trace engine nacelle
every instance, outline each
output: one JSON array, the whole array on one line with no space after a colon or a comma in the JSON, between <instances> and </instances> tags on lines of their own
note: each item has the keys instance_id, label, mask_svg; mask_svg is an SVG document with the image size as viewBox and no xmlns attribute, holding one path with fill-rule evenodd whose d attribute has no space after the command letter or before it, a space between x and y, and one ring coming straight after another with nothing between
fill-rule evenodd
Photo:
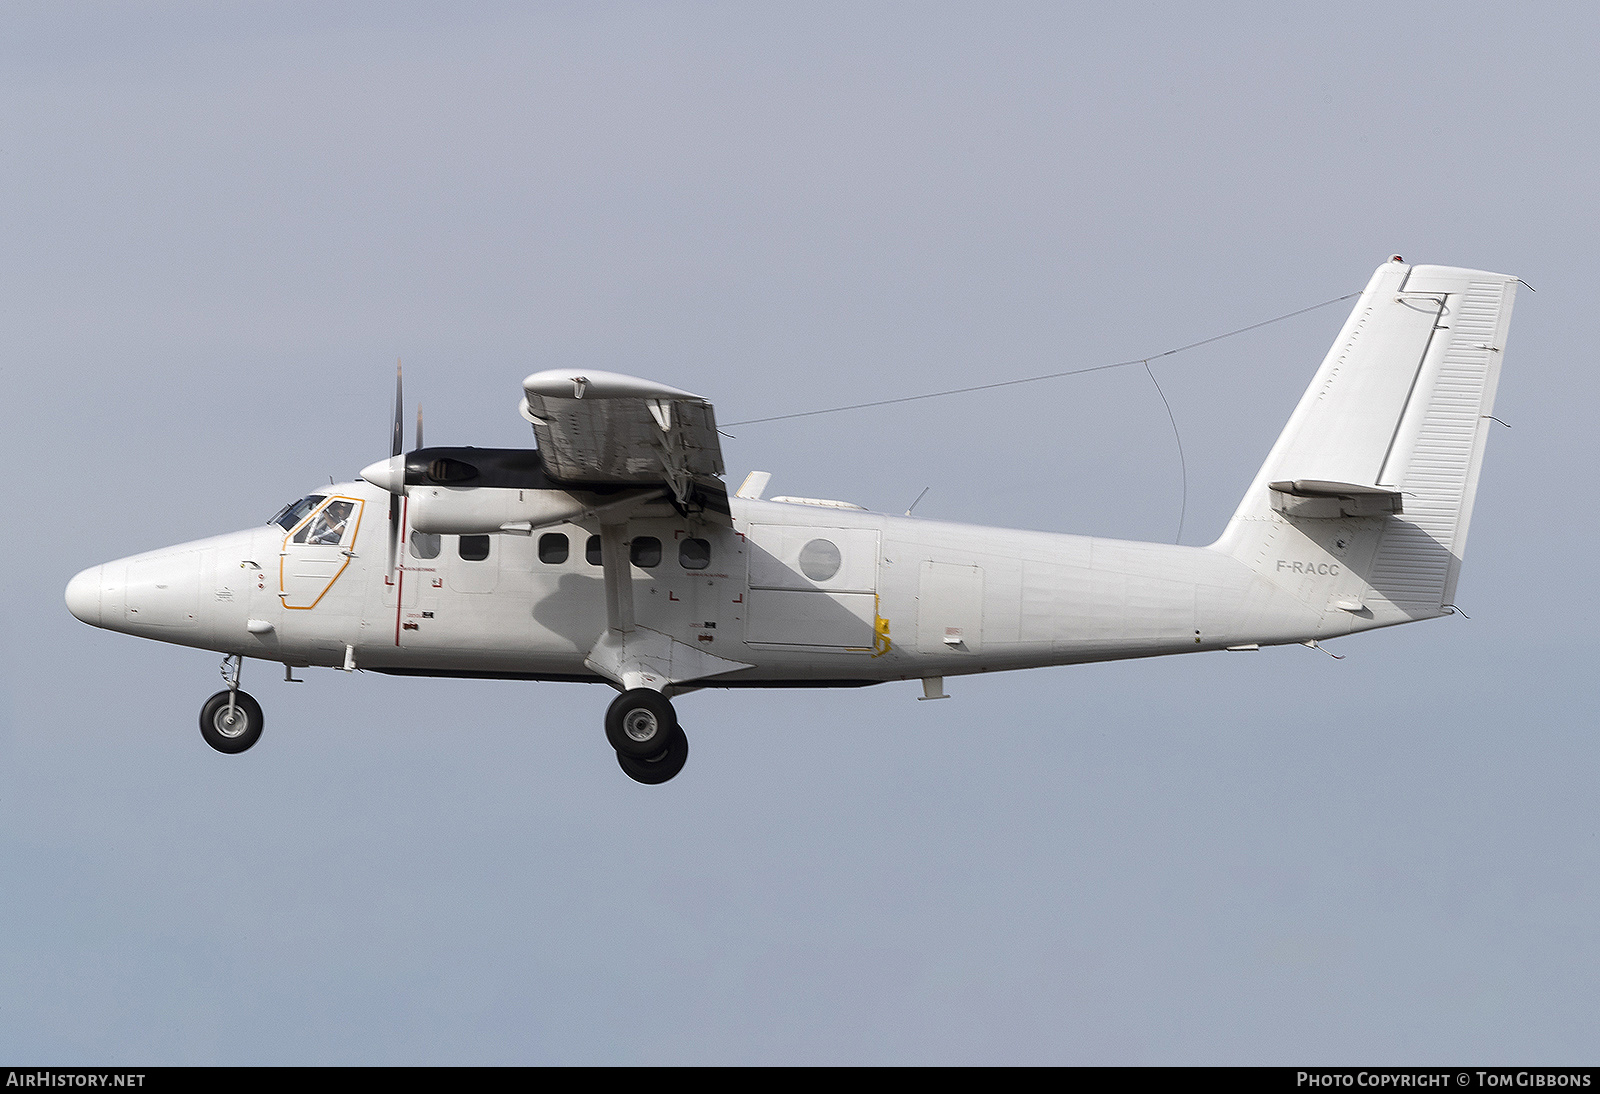
<instances>
[{"instance_id":1,"label":"engine nacelle","mask_svg":"<svg viewBox=\"0 0 1600 1094\"><path fill-rule=\"evenodd\" d=\"M410 528L429 534L477 535L484 534L529 534L535 529L571 521L625 493L624 487L601 485L573 489L548 477L536 449L490 449L463 447L422 448L372 465L361 472L364 479L408 500L407 515Z\"/></svg>"},{"instance_id":2,"label":"engine nacelle","mask_svg":"<svg viewBox=\"0 0 1600 1094\"><path fill-rule=\"evenodd\" d=\"M468 535L481 534L528 534L538 528L567 522L578 517L591 506L564 491L553 489L522 489L491 487L455 487L408 484L405 491L407 499L407 521L410 527L423 533Z\"/></svg>"}]
</instances>

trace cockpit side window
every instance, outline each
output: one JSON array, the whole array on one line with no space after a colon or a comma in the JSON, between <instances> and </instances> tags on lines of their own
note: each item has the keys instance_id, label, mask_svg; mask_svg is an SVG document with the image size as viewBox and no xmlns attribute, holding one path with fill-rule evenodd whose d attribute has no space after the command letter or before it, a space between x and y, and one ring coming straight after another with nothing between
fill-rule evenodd
<instances>
[{"instance_id":1,"label":"cockpit side window","mask_svg":"<svg viewBox=\"0 0 1600 1094\"><path fill-rule=\"evenodd\" d=\"M308 514L324 501L327 496L312 494L285 506L267 523L280 525L286 531L290 531Z\"/></svg>"},{"instance_id":2,"label":"cockpit side window","mask_svg":"<svg viewBox=\"0 0 1600 1094\"><path fill-rule=\"evenodd\" d=\"M295 534L293 541L298 544L321 545L337 545L342 541L350 525L350 519L355 507L355 502L344 499L336 499L328 504L321 510Z\"/></svg>"}]
</instances>

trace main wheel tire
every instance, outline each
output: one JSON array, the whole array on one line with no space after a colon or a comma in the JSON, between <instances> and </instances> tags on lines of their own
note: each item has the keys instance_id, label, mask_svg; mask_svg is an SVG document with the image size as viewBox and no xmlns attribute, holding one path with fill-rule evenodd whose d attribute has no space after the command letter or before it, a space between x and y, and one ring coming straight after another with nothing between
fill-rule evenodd
<instances>
[{"instance_id":1,"label":"main wheel tire","mask_svg":"<svg viewBox=\"0 0 1600 1094\"><path fill-rule=\"evenodd\" d=\"M668 781L681 771L686 762L688 754L687 738L681 727L675 726L668 741L666 750L653 759L640 759L629 756L619 751L617 755L619 766L628 776L638 782L649 785L659 784Z\"/></svg>"},{"instance_id":2,"label":"main wheel tire","mask_svg":"<svg viewBox=\"0 0 1600 1094\"><path fill-rule=\"evenodd\" d=\"M673 731L679 726L671 703L659 693L648 689L639 688L625 691L615 699L608 709L605 720L607 738L618 754L641 760L648 760L667 751Z\"/></svg>"},{"instance_id":3,"label":"main wheel tire","mask_svg":"<svg viewBox=\"0 0 1600 1094\"><path fill-rule=\"evenodd\" d=\"M200 730L207 744L221 753L234 754L247 750L257 742L263 729L263 714L260 706L252 696L242 691L233 692L233 717L228 716L230 692L225 690L213 695L203 706L199 720Z\"/></svg>"}]
</instances>

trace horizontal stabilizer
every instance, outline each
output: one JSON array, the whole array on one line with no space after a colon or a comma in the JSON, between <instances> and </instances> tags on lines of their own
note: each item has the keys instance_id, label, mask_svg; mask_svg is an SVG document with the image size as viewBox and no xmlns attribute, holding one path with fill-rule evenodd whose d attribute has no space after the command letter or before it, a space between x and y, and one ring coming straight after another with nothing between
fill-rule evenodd
<instances>
[{"instance_id":1,"label":"horizontal stabilizer","mask_svg":"<svg viewBox=\"0 0 1600 1094\"><path fill-rule=\"evenodd\" d=\"M1313 480L1293 480L1270 482L1272 508L1287 516L1320 519L1377 516L1403 513L1402 499L1399 491L1382 487Z\"/></svg>"}]
</instances>

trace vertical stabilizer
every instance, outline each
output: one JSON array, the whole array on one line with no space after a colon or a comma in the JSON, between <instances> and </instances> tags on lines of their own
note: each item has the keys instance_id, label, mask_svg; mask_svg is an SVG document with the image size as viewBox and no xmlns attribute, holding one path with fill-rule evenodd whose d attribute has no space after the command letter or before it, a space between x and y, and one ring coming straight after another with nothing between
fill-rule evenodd
<instances>
[{"instance_id":1,"label":"vertical stabilizer","mask_svg":"<svg viewBox=\"0 0 1600 1094\"><path fill-rule=\"evenodd\" d=\"M1396 259L1379 267L1215 548L1230 554L1324 613L1323 634L1334 634L1440 615L1453 601L1518 279L1505 275L1452 267L1409 266Z\"/></svg>"}]
</instances>

